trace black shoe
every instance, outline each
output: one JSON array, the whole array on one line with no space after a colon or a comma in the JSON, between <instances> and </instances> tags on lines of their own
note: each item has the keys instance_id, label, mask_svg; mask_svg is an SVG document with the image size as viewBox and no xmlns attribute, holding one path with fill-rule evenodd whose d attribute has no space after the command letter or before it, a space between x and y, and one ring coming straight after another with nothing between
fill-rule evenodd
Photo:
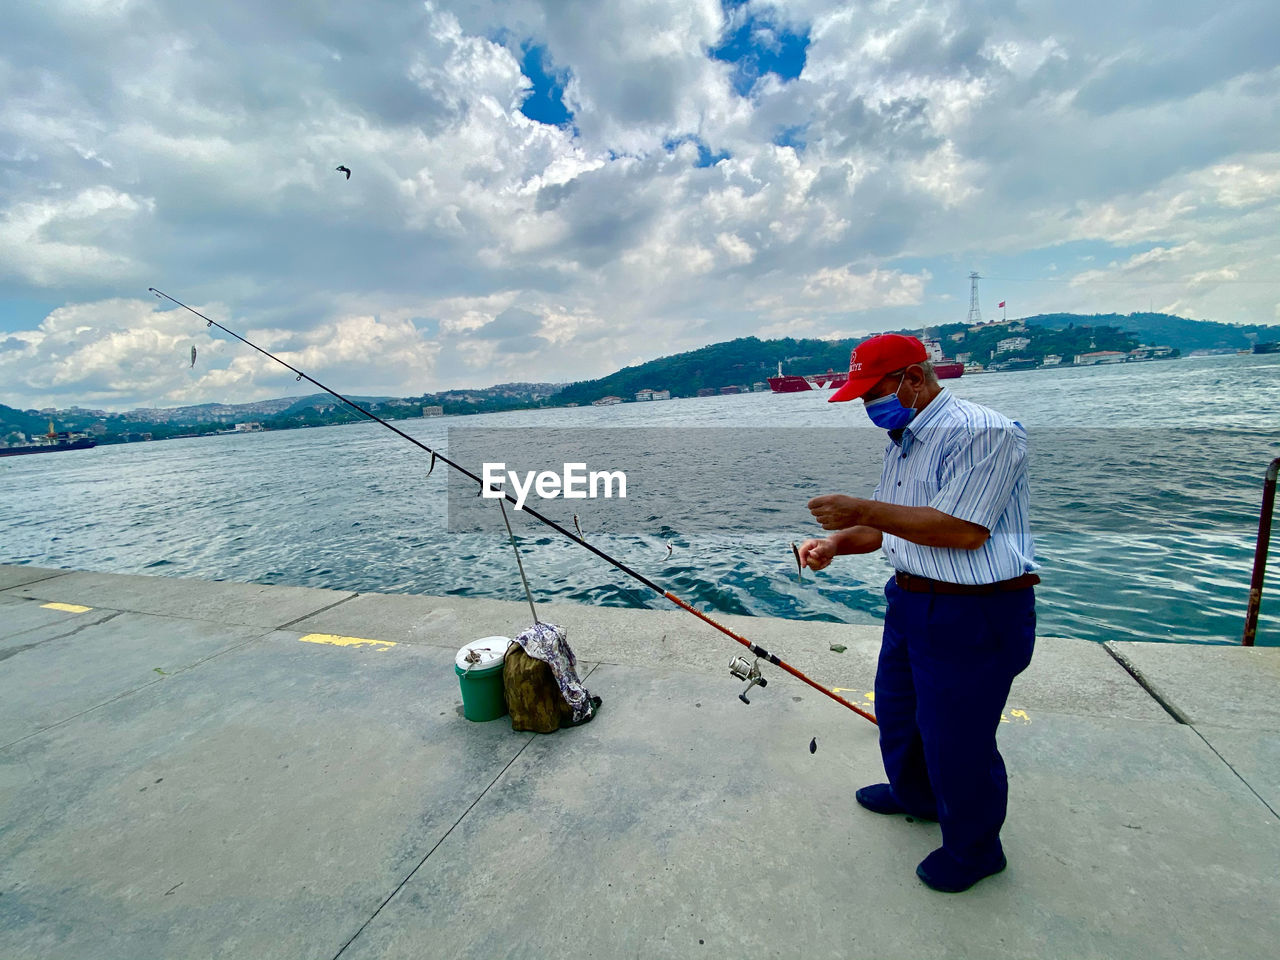
<instances>
[{"instance_id":1,"label":"black shoe","mask_svg":"<svg viewBox=\"0 0 1280 960\"><path fill-rule=\"evenodd\" d=\"M998 859L994 859L984 866L976 867L962 864L943 849L939 848L927 856L918 866L916 872L920 879L929 887L940 892L957 893L967 890L979 881L1004 870L1008 863L1002 852L998 854Z\"/></svg>"},{"instance_id":2,"label":"black shoe","mask_svg":"<svg viewBox=\"0 0 1280 960\"><path fill-rule=\"evenodd\" d=\"M906 814L918 820L930 822L936 821L936 816L915 814L903 807L894 796L890 785L886 783L871 785L858 789L855 794L856 801L865 808L879 814L887 815Z\"/></svg>"}]
</instances>

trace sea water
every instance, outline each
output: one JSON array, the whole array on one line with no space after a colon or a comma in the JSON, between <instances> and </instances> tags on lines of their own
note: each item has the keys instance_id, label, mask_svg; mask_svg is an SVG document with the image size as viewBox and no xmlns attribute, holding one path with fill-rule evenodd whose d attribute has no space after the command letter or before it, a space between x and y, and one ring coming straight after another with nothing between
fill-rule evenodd
<instances>
[{"instance_id":1,"label":"sea water","mask_svg":"<svg viewBox=\"0 0 1280 960\"><path fill-rule=\"evenodd\" d=\"M299 585L343 590L523 599L501 514L494 511L492 529L461 532L449 525L447 467L440 463L428 478L429 456L374 422L353 425L107 446L55 455L0 459L0 562L61 568ZM1280 356L1233 356L967 376L944 384L955 395L991 406L1024 424L1030 436L1033 527L1043 583L1037 589L1040 635L1090 638L1239 643L1246 608L1264 470L1280 452ZM396 422L406 432L442 452L459 432L492 427L566 431L608 438L620 462L642 454L641 428L689 432L683 450L701 477L696 495L612 524L609 503L558 504L557 520L579 511L587 539L643 574L707 611L872 624L884 615L883 585L891 572L881 555L839 558L827 570L798 579L789 543L822 533L804 518L803 503L819 492L870 496L868 473L843 466L876 462L885 442L870 432L860 404L827 404L827 392L784 395L765 393ZM511 511L535 599L661 609L669 603L552 530ZM1280 646L1280 565L1275 549L1257 642ZM757 489L786 497L785 483L793 483L796 511L779 513ZM788 436L785 455L750 437ZM620 430L637 430L632 450Z\"/></svg>"}]
</instances>

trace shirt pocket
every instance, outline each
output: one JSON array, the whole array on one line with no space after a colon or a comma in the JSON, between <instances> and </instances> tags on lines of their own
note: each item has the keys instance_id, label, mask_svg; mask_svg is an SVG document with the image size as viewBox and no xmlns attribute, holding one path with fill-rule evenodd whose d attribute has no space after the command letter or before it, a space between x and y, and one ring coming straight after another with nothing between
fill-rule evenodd
<instances>
[{"instance_id":1,"label":"shirt pocket","mask_svg":"<svg viewBox=\"0 0 1280 960\"><path fill-rule=\"evenodd\" d=\"M919 507L929 506L939 489L936 483L914 479L903 479L901 488L903 499L896 501L901 505Z\"/></svg>"}]
</instances>

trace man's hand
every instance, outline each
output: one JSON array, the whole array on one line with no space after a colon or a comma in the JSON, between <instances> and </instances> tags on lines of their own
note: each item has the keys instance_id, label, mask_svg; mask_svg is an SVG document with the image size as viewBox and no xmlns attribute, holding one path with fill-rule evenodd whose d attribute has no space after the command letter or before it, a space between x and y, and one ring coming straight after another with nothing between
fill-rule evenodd
<instances>
[{"instance_id":1,"label":"man's hand","mask_svg":"<svg viewBox=\"0 0 1280 960\"><path fill-rule=\"evenodd\" d=\"M821 570L830 564L836 555L836 546L830 539L810 539L801 544L798 550L801 563L814 571Z\"/></svg>"},{"instance_id":2,"label":"man's hand","mask_svg":"<svg viewBox=\"0 0 1280 960\"><path fill-rule=\"evenodd\" d=\"M869 506L875 502L843 495L833 494L816 497L809 501L808 506L809 510L825 530L840 530L860 525L865 523Z\"/></svg>"}]
</instances>

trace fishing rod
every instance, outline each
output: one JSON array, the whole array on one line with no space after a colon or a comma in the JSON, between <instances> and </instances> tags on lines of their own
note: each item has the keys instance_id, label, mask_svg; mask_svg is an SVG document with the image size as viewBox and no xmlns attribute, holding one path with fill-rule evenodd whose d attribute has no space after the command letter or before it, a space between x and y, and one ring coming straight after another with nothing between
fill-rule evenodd
<instances>
[{"instance_id":1,"label":"fishing rod","mask_svg":"<svg viewBox=\"0 0 1280 960\"><path fill-rule=\"evenodd\" d=\"M591 552L617 569L747 648L756 657L776 666L871 722L876 723L875 716L816 682L775 655L737 633L629 566L601 550L535 509L526 505L521 508L509 493L499 490L501 498ZM148 291L202 318L208 326L215 327L294 373L299 381L305 380L370 420L377 422L431 455L430 473L438 460L475 482L484 490L487 486L484 480L464 467L278 357L177 299L153 287ZM738 657L730 664L730 671L735 676L748 681L748 687L739 697L747 704L746 694L756 685L764 687L767 682L760 672L758 664L749 665L744 658Z\"/></svg>"}]
</instances>

